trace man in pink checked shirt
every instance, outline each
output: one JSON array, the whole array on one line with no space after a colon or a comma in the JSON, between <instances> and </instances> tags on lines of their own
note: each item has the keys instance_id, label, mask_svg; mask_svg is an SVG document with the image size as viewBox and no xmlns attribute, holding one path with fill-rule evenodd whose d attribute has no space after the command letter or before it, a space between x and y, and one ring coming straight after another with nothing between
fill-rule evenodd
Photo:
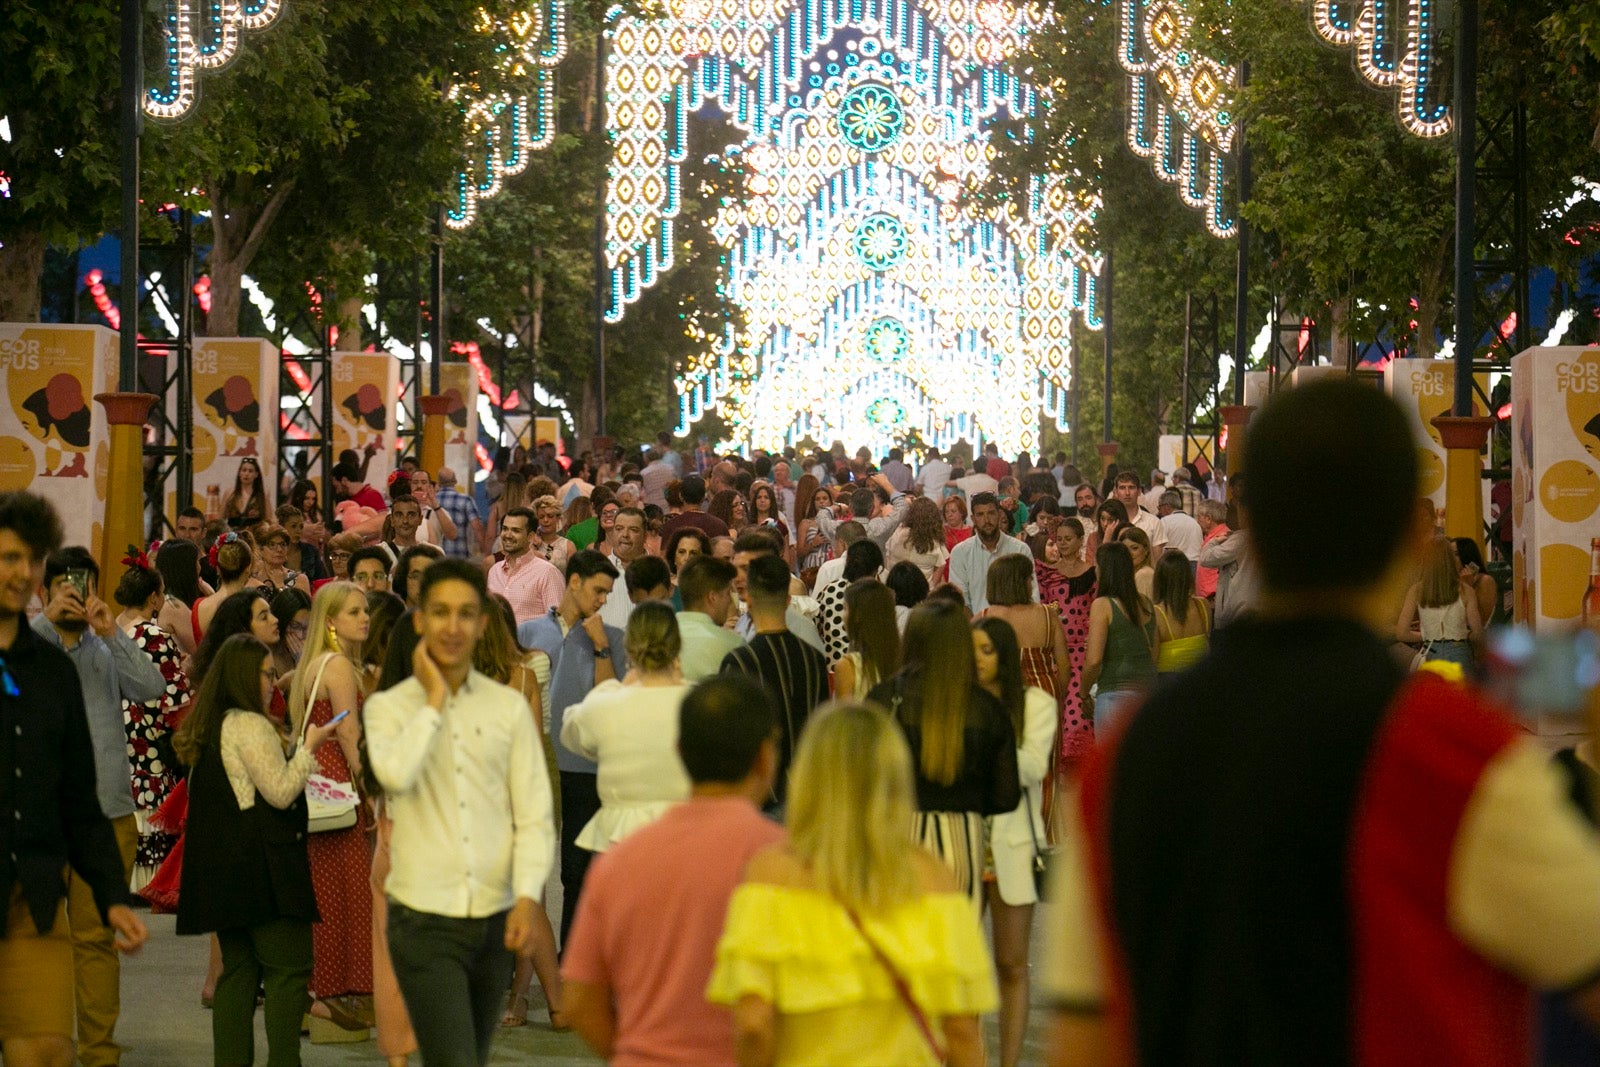
<instances>
[{"instance_id":1,"label":"man in pink checked shirt","mask_svg":"<svg viewBox=\"0 0 1600 1067\"><path fill-rule=\"evenodd\" d=\"M491 567L487 575L487 584L489 592L505 596L511 604L518 624L543 616L562 600L565 584L560 569L530 551L530 536L536 525L536 515L528 507L511 508L503 518L500 529L502 551L505 558Z\"/></svg>"}]
</instances>

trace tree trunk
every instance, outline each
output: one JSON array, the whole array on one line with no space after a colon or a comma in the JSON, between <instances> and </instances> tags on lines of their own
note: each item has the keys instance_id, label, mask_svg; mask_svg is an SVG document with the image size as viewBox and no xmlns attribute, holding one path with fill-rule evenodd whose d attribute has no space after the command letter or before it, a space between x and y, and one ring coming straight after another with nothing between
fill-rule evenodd
<instances>
[{"instance_id":1,"label":"tree trunk","mask_svg":"<svg viewBox=\"0 0 1600 1067\"><path fill-rule=\"evenodd\" d=\"M598 423L598 406L594 380L592 374L585 377L582 393L581 406L577 420L577 434L580 448L592 448Z\"/></svg>"},{"instance_id":2,"label":"tree trunk","mask_svg":"<svg viewBox=\"0 0 1600 1067\"><path fill-rule=\"evenodd\" d=\"M1415 345L1411 355L1420 358L1433 358L1437 352L1436 334L1442 311L1443 298L1448 280L1453 273L1453 265L1448 255L1450 245L1446 238L1441 238L1435 255L1429 258L1420 272L1417 297L1418 303L1415 319L1417 324Z\"/></svg>"},{"instance_id":3,"label":"tree trunk","mask_svg":"<svg viewBox=\"0 0 1600 1067\"><path fill-rule=\"evenodd\" d=\"M1329 306L1328 352L1331 364L1336 367L1349 365L1350 331L1349 327L1354 297L1348 294L1331 302Z\"/></svg>"},{"instance_id":4,"label":"tree trunk","mask_svg":"<svg viewBox=\"0 0 1600 1067\"><path fill-rule=\"evenodd\" d=\"M46 245L42 232L32 230L25 230L16 233L0 245L0 322L34 323L39 321L44 252Z\"/></svg>"},{"instance_id":5,"label":"tree trunk","mask_svg":"<svg viewBox=\"0 0 1600 1067\"><path fill-rule=\"evenodd\" d=\"M212 309L206 320L203 335L211 337L237 336L242 299L242 277L249 268L293 186L293 180L276 183L263 204L261 198L265 191L257 188L251 176L239 176L226 183L213 179L207 183L212 212L213 243L207 266L211 281Z\"/></svg>"}]
</instances>

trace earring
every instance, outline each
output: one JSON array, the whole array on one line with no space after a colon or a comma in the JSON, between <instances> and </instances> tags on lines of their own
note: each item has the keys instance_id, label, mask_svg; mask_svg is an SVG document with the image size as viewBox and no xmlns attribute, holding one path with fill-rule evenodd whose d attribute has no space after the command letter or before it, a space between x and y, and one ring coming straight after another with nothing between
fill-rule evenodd
<instances>
[{"instance_id":1,"label":"earring","mask_svg":"<svg viewBox=\"0 0 1600 1067\"><path fill-rule=\"evenodd\" d=\"M330 622L327 627L327 635L329 644L336 648L340 646L340 641L334 625Z\"/></svg>"}]
</instances>

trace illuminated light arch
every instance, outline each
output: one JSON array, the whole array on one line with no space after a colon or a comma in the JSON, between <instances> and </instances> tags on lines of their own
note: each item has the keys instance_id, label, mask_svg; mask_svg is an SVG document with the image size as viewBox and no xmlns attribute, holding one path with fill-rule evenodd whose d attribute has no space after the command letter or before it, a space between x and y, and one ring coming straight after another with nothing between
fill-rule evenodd
<instances>
[{"instance_id":1,"label":"illuminated light arch","mask_svg":"<svg viewBox=\"0 0 1600 1067\"><path fill-rule=\"evenodd\" d=\"M1038 10L986 0L937 4L890 0L672 0L667 19L645 22L620 15L610 33L607 106L614 147L608 182L606 254L612 273L608 319L614 321L673 261L673 230L689 117L712 104L746 135L722 156L744 166L747 196L725 200L710 229L727 251L724 294L745 312L743 329L730 328L682 367L680 432L715 407L741 440L777 440L814 401L817 383L841 384L854 379L837 368L846 346L881 318L898 316L914 336L928 338L917 375L921 397L936 396L969 436L980 433L1013 450L1034 446L1040 408L1065 424L1072 313L1098 327L1098 254L1088 244L1097 198L1062 178L1036 182L1030 202L991 216L973 209L965 195L988 177L990 119L1032 116L1039 97L1001 65L1040 18ZM864 262L849 249L856 234L879 250Z\"/></svg>"},{"instance_id":2,"label":"illuminated light arch","mask_svg":"<svg viewBox=\"0 0 1600 1067\"><path fill-rule=\"evenodd\" d=\"M500 59L498 74L526 87L518 93L487 93L471 78L451 87L448 96L464 109L470 133L462 169L457 176L451 202L446 209L445 224L453 229L465 229L475 220L478 203L498 195L506 178L523 172L533 152L549 146L555 135L555 67L567 53L564 0L535 0L511 18L496 21L480 11L477 31L494 39Z\"/></svg>"},{"instance_id":3,"label":"illuminated light arch","mask_svg":"<svg viewBox=\"0 0 1600 1067\"><path fill-rule=\"evenodd\" d=\"M1446 137L1453 127L1449 104L1437 97L1436 74L1435 0L1310 0L1308 5L1315 33L1328 44L1353 49L1357 70L1374 87L1399 90L1397 105L1399 120L1406 131L1423 138Z\"/></svg>"},{"instance_id":4,"label":"illuminated light arch","mask_svg":"<svg viewBox=\"0 0 1600 1067\"><path fill-rule=\"evenodd\" d=\"M163 22L163 42L152 85L142 95L142 109L153 118L172 121L184 115L198 99L197 71L224 67L235 57L243 32L265 29L279 16L282 0L166 0Z\"/></svg>"}]
</instances>

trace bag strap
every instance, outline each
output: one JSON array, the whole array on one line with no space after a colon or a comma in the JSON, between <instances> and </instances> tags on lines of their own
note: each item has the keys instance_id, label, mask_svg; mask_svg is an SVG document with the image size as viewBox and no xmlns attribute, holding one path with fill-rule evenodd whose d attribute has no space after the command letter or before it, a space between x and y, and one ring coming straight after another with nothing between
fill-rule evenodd
<instances>
[{"instance_id":1,"label":"bag strap","mask_svg":"<svg viewBox=\"0 0 1600 1067\"><path fill-rule=\"evenodd\" d=\"M1025 788L1023 790L1026 807L1025 813L1030 832L1030 838L1033 845L1036 861L1045 854L1041 850L1033 819L1034 807L1031 800L1031 790Z\"/></svg>"},{"instance_id":2,"label":"bag strap","mask_svg":"<svg viewBox=\"0 0 1600 1067\"><path fill-rule=\"evenodd\" d=\"M300 743L304 743L309 726L311 715L311 707L315 702L318 691L326 669L331 660L338 653L328 652L322 658L311 686L305 695L306 703L305 711L300 731Z\"/></svg>"},{"instance_id":3,"label":"bag strap","mask_svg":"<svg viewBox=\"0 0 1600 1067\"><path fill-rule=\"evenodd\" d=\"M853 908L845 906L845 911L861 937L890 978L891 983L916 1025L923 1038L933 1052L938 1062L943 1063L947 1060L948 1050L940 1043L926 1014L916 1002L905 979L876 941L868 934L859 916Z\"/></svg>"}]
</instances>

